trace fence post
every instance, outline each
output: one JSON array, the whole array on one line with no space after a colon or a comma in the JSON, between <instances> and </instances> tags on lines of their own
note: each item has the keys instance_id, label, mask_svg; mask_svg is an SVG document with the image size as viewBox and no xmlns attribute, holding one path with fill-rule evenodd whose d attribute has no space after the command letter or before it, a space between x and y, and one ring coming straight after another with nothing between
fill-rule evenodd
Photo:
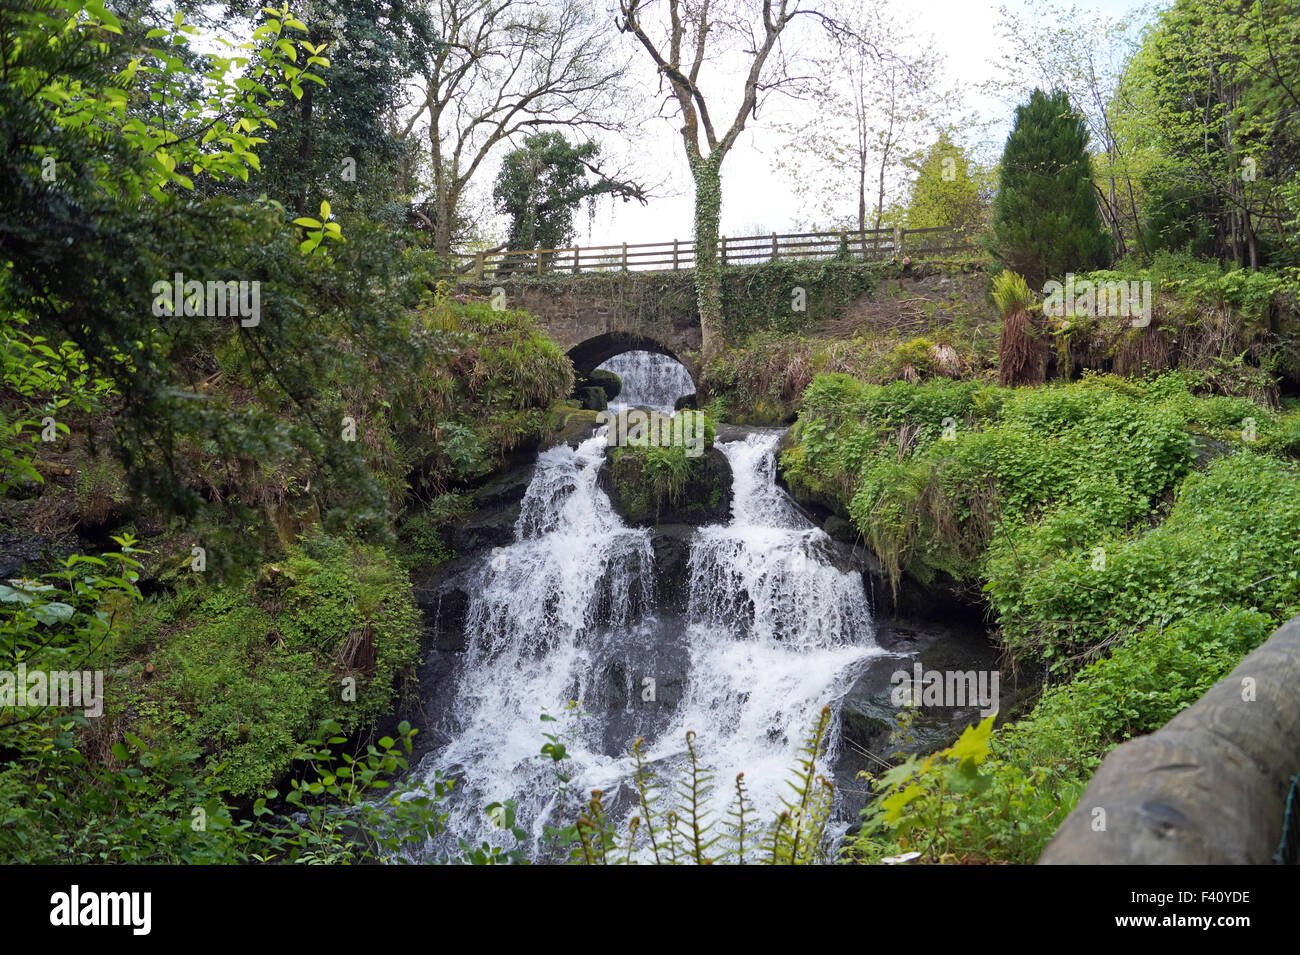
<instances>
[{"instance_id":1,"label":"fence post","mask_svg":"<svg viewBox=\"0 0 1300 955\"><path fill-rule=\"evenodd\" d=\"M773 262L779 260L778 240L777 235L774 231L771 236L772 258Z\"/></svg>"},{"instance_id":2,"label":"fence post","mask_svg":"<svg viewBox=\"0 0 1300 955\"><path fill-rule=\"evenodd\" d=\"M485 255L483 251L475 253L475 282L483 282L484 271Z\"/></svg>"},{"instance_id":3,"label":"fence post","mask_svg":"<svg viewBox=\"0 0 1300 955\"><path fill-rule=\"evenodd\" d=\"M725 235L720 237L721 253L721 264L724 268L727 264L726 247L727 239Z\"/></svg>"},{"instance_id":4,"label":"fence post","mask_svg":"<svg viewBox=\"0 0 1300 955\"><path fill-rule=\"evenodd\" d=\"M623 271L628 271L627 244L627 242L622 242L622 267Z\"/></svg>"},{"instance_id":5,"label":"fence post","mask_svg":"<svg viewBox=\"0 0 1300 955\"><path fill-rule=\"evenodd\" d=\"M677 271L679 267L679 240L675 238L673 241L673 270Z\"/></svg>"},{"instance_id":6,"label":"fence post","mask_svg":"<svg viewBox=\"0 0 1300 955\"><path fill-rule=\"evenodd\" d=\"M574 247L573 251L574 253L574 261L573 274L578 275L580 272L580 247Z\"/></svg>"},{"instance_id":7,"label":"fence post","mask_svg":"<svg viewBox=\"0 0 1300 955\"><path fill-rule=\"evenodd\" d=\"M904 246L904 240L905 232L902 227L896 225L894 236L894 255L895 259L901 260L903 256Z\"/></svg>"}]
</instances>

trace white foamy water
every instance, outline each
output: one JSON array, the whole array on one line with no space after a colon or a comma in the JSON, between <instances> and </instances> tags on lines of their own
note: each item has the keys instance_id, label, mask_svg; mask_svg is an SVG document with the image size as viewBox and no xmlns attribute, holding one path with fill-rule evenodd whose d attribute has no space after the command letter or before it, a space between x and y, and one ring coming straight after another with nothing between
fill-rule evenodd
<instances>
[{"instance_id":1,"label":"white foamy water","mask_svg":"<svg viewBox=\"0 0 1300 955\"><path fill-rule=\"evenodd\" d=\"M623 353L611 358L598 367L618 374L623 382L622 392L609 404L609 410L614 412L638 407L672 414L677 399L695 392L695 385L685 367L673 358L653 352L638 350Z\"/></svg>"},{"instance_id":2,"label":"white foamy water","mask_svg":"<svg viewBox=\"0 0 1300 955\"><path fill-rule=\"evenodd\" d=\"M574 449L563 446L543 453L522 505L515 543L486 556L474 572L467 622L467 643L444 728L451 741L420 765L427 778L436 770L459 777L447 829L470 843L506 844L481 812L485 804L513 799L539 853L544 824L572 823L575 801L598 787L616 818L632 811L628 748L637 735L645 737L644 752L672 781L683 754L685 732L695 731L697 751L715 775L714 816L722 826L736 774L742 771L762 824L779 808L799 748L824 704L835 708L877 649L860 573L835 568L828 537L800 516L773 482L773 453L779 433L769 431L719 446L735 472L731 521L698 529L691 538L689 598L669 607L654 594L651 531L626 527L595 480L605 451L603 433ZM539 754L543 732L566 733L571 803L557 810L554 766ZM839 747L837 718L820 769L828 778ZM646 677L657 682L660 703L645 703L640 695ZM565 712L569 700L584 700L585 717ZM561 720L541 723L543 711Z\"/></svg>"}]
</instances>

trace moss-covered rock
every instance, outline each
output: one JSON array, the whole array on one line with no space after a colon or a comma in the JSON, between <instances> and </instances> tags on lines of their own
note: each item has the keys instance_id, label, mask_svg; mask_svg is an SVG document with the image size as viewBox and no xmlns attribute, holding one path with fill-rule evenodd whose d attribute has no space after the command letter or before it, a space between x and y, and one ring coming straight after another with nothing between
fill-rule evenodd
<instances>
[{"instance_id":1,"label":"moss-covered rock","mask_svg":"<svg viewBox=\"0 0 1300 955\"><path fill-rule=\"evenodd\" d=\"M196 590L151 607L133 633L132 645L118 649L130 659L108 687L109 714L130 721L132 731L158 752L199 752L236 796L260 793L289 771L294 751L326 719L336 720L347 734L364 729L392 709L403 683L413 677L419 651L419 613L413 601L410 582L400 565L380 548L324 537L301 543L282 560L265 566L259 579L241 588L203 594Z\"/></svg>"},{"instance_id":2,"label":"moss-covered rock","mask_svg":"<svg viewBox=\"0 0 1300 955\"><path fill-rule=\"evenodd\" d=\"M575 407L576 401L557 408L555 414L553 433L549 446L565 443L575 447L583 441L592 436L598 426L598 411Z\"/></svg>"},{"instance_id":3,"label":"moss-covered rock","mask_svg":"<svg viewBox=\"0 0 1300 955\"><path fill-rule=\"evenodd\" d=\"M605 393L607 400L612 401L622 392L623 384L619 375L610 370L598 368L591 372L584 384L600 387Z\"/></svg>"},{"instance_id":4,"label":"moss-covered rock","mask_svg":"<svg viewBox=\"0 0 1300 955\"><path fill-rule=\"evenodd\" d=\"M717 448L710 448L698 457L687 456L681 448L623 447L612 449L600 473L601 486L605 489L615 510L630 524L640 526L663 524L704 524L725 521L729 517L732 495L732 471L726 458Z\"/></svg>"}]
</instances>

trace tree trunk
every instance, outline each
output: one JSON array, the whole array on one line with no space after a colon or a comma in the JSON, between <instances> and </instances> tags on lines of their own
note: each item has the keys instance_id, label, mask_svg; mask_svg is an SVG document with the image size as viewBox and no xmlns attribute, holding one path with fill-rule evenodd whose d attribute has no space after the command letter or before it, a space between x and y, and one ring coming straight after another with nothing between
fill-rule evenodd
<instances>
[{"instance_id":1,"label":"tree trunk","mask_svg":"<svg viewBox=\"0 0 1300 955\"><path fill-rule=\"evenodd\" d=\"M690 164L695 185L694 254L696 289L702 336L702 362L707 363L721 352L724 346L720 267L718 259L718 245L721 206L720 173L721 156L715 153L707 158L693 157Z\"/></svg>"},{"instance_id":2,"label":"tree trunk","mask_svg":"<svg viewBox=\"0 0 1300 955\"><path fill-rule=\"evenodd\" d=\"M435 212L434 235L434 252L439 255L449 255L451 251L452 223L456 197L448 180L448 174L443 162L440 135L441 110L431 107L429 133L434 182L434 208Z\"/></svg>"},{"instance_id":3,"label":"tree trunk","mask_svg":"<svg viewBox=\"0 0 1300 955\"><path fill-rule=\"evenodd\" d=\"M435 204L434 243L434 252L439 255L450 255L452 207L445 197L439 197Z\"/></svg>"},{"instance_id":4,"label":"tree trunk","mask_svg":"<svg viewBox=\"0 0 1300 955\"><path fill-rule=\"evenodd\" d=\"M866 194L867 156L865 152L860 152L859 157L858 182L858 227L860 232L865 233L866 227Z\"/></svg>"}]
</instances>

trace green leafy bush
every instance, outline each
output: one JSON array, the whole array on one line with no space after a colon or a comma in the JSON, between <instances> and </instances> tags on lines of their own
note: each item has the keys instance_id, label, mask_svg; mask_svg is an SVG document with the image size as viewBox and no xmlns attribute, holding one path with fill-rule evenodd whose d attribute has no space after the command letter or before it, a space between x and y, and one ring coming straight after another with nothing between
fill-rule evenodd
<instances>
[{"instance_id":1,"label":"green leafy bush","mask_svg":"<svg viewBox=\"0 0 1300 955\"><path fill-rule=\"evenodd\" d=\"M267 566L260 581L209 596L184 595L156 612L142 629L138 642L157 644L149 676L138 667L127 695L109 694L109 709L134 714L137 735L152 749L201 752L207 756L209 769L237 796L266 789L288 770L294 750L324 718L338 722L345 732L355 732L390 710L403 681L412 678L418 647L418 615L403 568L377 547L328 538L306 540L282 562Z\"/></svg>"}]
</instances>

